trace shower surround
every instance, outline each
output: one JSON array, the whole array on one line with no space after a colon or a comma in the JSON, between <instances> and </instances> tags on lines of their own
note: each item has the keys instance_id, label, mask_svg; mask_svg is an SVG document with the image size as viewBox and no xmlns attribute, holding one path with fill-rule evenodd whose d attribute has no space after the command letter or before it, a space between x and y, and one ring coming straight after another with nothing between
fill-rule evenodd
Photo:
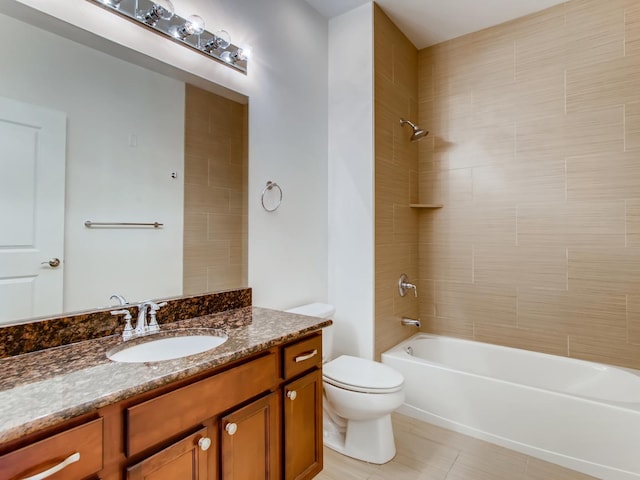
<instances>
[{"instance_id":1,"label":"shower surround","mask_svg":"<svg viewBox=\"0 0 640 480\"><path fill-rule=\"evenodd\" d=\"M399 325L400 316L420 317L425 331L640 369L640 162L640 15L638 0L575 0L523 18L417 51L378 7L374 8L376 221L376 355L415 332ZM399 117L413 119L431 134L418 144L407 141L410 134L398 124ZM394 287L400 272L418 283L419 300L398 296ZM443 203L443 209L411 209L411 203Z\"/></svg>"}]
</instances>

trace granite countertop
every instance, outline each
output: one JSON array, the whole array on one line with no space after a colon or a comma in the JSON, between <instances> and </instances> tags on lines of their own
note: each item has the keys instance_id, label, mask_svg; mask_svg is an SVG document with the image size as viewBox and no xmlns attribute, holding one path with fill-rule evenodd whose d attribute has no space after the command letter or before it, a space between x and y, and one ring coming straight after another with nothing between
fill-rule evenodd
<instances>
[{"instance_id":1,"label":"granite countertop","mask_svg":"<svg viewBox=\"0 0 640 480\"><path fill-rule=\"evenodd\" d=\"M107 351L123 342L119 334L7 358L0 360L0 444L130 397L239 359L260 351L286 342L331 324L328 320L255 307L246 307L163 325L162 331L184 328L211 328L223 330L230 338L223 344L210 351L180 359L150 363L116 363L105 357Z\"/></svg>"}]
</instances>

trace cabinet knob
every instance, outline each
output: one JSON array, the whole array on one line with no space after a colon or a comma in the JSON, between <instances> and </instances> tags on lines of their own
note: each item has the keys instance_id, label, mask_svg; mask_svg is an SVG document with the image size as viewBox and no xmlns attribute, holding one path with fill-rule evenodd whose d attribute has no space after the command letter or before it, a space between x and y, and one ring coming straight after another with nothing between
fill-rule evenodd
<instances>
[{"instance_id":1,"label":"cabinet knob","mask_svg":"<svg viewBox=\"0 0 640 480\"><path fill-rule=\"evenodd\" d=\"M198 444L199 448L203 451L207 451L210 447L212 442L210 438L206 437L204 437L199 439Z\"/></svg>"},{"instance_id":2,"label":"cabinet knob","mask_svg":"<svg viewBox=\"0 0 640 480\"><path fill-rule=\"evenodd\" d=\"M293 401L294 400L297 398L297 392L294 390L289 390L286 395L289 399Z\"/></svg>"},{"instance_id":3,"label":"cabinet knob","mask_svg":"<svg viewBox=\"0 0 640 480\"><path fill-rule=\"evenodd\" d=\"M230 435L234 435L237 431L237 424L235 423L228 423L225 427L226 432Z\"/></svg>"}]
</instances>

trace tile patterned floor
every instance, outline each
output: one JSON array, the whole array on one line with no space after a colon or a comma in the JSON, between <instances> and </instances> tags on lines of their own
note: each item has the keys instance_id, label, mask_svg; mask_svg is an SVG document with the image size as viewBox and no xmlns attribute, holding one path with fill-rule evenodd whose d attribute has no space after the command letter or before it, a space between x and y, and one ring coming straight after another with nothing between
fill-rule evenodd
<instances>
[{"instance_id":1,"label":"tile patterned floor","mask_svg":"<svg viewBox=\"0 0 640 480\"><path fill-rule=\"evenodd\" d=\"M343 456L325 447L324 471L315 480L593 480L593 478L519 453L398 414L394 414L393 419L397 450L397 455L392 461L384 465L373 465Z\"/></svg>"}]
</instances>

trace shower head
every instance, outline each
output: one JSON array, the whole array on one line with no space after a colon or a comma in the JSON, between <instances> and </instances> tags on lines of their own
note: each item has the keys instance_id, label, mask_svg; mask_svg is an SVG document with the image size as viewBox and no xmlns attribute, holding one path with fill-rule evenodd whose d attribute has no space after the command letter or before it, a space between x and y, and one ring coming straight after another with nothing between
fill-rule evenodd
<instances>
[{"instance_id":1,"label":"shower head","mask_svg":"<svg viewBox=\"0 0 640 480\"><path fill-rule=\"evenodd\" d=\"M400 119L400 124L402 125L407 124L411 126L413 133L409 140L412 142L416 142L422 139L428 135L428 131L422 129L408 120Z\"/></svg>"}]
</instances>

